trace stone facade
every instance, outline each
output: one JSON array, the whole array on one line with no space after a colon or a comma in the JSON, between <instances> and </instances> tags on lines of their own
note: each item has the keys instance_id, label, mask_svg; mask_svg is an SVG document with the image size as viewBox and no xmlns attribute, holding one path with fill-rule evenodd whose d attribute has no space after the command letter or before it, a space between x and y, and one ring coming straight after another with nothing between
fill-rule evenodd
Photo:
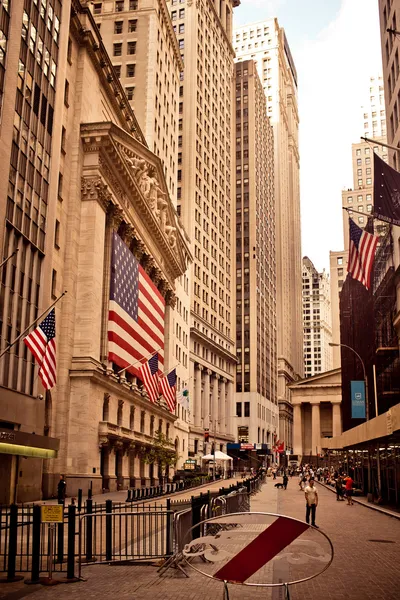
<instances>
[{"instance_id":1,"label":"stone facade","mask_svg":"<svg viewBox=\"0 0 400 600\"><path fill-rule=\"evenodd\" d=\"M312 462L322 451L326 446L325 438L340 436L342 432L341 401L341 373L339 368L297 382L291 386L293 410L293 424L294 454L298 456L298 461Z\"/></svg>"}]
</instances>

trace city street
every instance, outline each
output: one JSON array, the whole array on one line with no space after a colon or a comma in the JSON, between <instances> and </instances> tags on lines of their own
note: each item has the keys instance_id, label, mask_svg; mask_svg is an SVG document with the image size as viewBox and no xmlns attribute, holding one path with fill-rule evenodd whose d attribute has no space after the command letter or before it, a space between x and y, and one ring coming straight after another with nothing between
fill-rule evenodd
<instances>
[{"instance_id":1,"label":"city street","mask_svg":"<svg viewBox=\"0 0 400 600\"><path fill-rule=\"evenodd\" d=\"M320 502L317 511L317 523L333 542L335 554L333 563L325 573L310 582L290 587L291 600L305 600L311 597L316 600L341 600L345 599L364 600L395 600L399 597L400 577L397 567L400 559L400 521L360 505L347 506L346 502L337 502L335 493L317 484ZM189 580L177 571L170 569L163 578L158 577L156 566L117 566L94 565L84 568L83 575L88 581L54 588L46 588L39 586L26 586L20 583L5 585L0 585L0 600L15 600L29 594L31 600L61 600L87 598L105 599L114 596L123 599L139 598L143 600L200 600L213 597L222 597L223 588L221 583L207 578L189 569ZM261 492L251 499L252 511L276 512L304 519L304 494L298 491L297 478L289 479L288 490L275 489L273 479L269 477ZM252 600L264 599L279 600L284 597L282 590L269 590L230 585L229 590L231 599Z\"/></svg>"}]
</instances>

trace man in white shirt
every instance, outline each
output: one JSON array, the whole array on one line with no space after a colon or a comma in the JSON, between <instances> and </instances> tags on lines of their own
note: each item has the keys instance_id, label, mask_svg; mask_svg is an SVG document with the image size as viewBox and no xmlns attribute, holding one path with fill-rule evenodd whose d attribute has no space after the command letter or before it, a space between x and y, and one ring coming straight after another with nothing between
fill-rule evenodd
<instances>
[{"instance_id":1,"label":"man in white shirt","mask_svg":"<svg viewBox=\"0 0 400 600\"><path fill-rule=\"evenodd\" d=\"M318 504L318 496L317 491L314 484L314 479L310 477L309 483L306 487L304 491L305 491L306 507L306 521L309 525L310 515L311 512L311 516L312 526L317 528L319 527L315 524L316 508Z\"/></svg>"}]
</instances>

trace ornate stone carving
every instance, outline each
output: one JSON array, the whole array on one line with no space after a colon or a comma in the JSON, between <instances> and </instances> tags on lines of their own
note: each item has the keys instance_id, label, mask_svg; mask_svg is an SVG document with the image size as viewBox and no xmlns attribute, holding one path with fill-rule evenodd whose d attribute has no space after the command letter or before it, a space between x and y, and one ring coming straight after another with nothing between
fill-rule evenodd
<instances>
[{"instance_id":1,"label":"ornate stone carving","mask_svg":"<svg viewBox=\"0 0 400 600\"><path fill-rule=\"evenodd\" d=\"M112 229L116 231L119 227L123 220L124 214L122 209L117 206L112 204L109 208L107 215L107 223Z\"/></svg>"},{"instance_id":2,"label":"ornate stone carving","mask_svg":"<svg viewBox=\"0 0 400 600\"><path fill-rule=\"evenodd\" d=\"M99 449L110 446L109 445L109 441L107 436L100 436L99 439Z\"/></svg>"},{"instance_id":3,"label":"ornate stone carving","mask_svg":"<svg viewBox=\"0 0 400 600\"><path fill-rule=\"evenodd\" d=\"M83 200L97 200L103 206L104 210L107 210L112 198L111 194L108 189L108 186L103 182L101 178L97 176L98 177L81 177L81 194Z\"/></svg>"},{"instance_id":4,"label":"ornate stone carving","mask_svg":"<svg viewBox=\"0 0 400 600\"><path fill-rule=\"evenodd\" d=\"M176 303L176 296L174 292L170 289L168 289L165 295L165 298L166 304L174 308Z\"/></svg>"},{"instance_id":5,"label":"ornate stone carving","mask_svg":"<svg viewBox=\"0 0 400 600\"><path fill-rule=\"evenodd\" d=\"M123 449L123 442L120 440L114 440L113 444L113 448L115 452L119 451L119 450Z\"/></svg>"},{"instance_id":6,"label":"ornate stone carving","mask_svg":"<svg viewBox=\"0 0 400 600\"><path fill-rule=\"evenodd\" d=\"M144 243L140 240L135 240L133 244L133 246L132 251L134 255L138 260L139 261L141 261L146 252L147 249Z\"/></svg>"},{"instance_id":7,"label":"ornate stone carving","mask_svg":"<svg viewBox=\"0 0 400 600\"><path fill-rule=\"evenodd\" d=\"M169 289L168 283L163 279L161 279L158 285L158 288L161 294L165 297L166 294Z\"/></svg>"},{"instance_id":8,"label":"ornate stone carving","mask_svg":"<svg viewBox=\"0 0 400 600\"><path fill-rule=\"evenodd\" d=\"M129 224L126 224L124 230L123 238L125 242L128 246L130 246L132 242L137 234L137 233L134 227Z\"/></svg>"},{"instance_id":9,"label":"ornate stone carving","mask_svg":"<svg viewBox=\"0 0 400 600\"><path fill-rule=\"evenodd\" d=\"M144 174L148 171L148 165L144 159L140 157L135 155L129 156L125 153L127 163L128 163L131 169L133 177L139 182Z\"/></svg>"},{"instance_id":10,"label":"ornate stone carving","mask_svg":"<svg viewBox=\"0 0 400 600\"><path fill-rule=\"evenodd\" d=\"M176 228L170 225L166 225L164 229L166 235L169 243L172 249L175 249L177 243L176 238Z\"/></svg>"}]
</instances>

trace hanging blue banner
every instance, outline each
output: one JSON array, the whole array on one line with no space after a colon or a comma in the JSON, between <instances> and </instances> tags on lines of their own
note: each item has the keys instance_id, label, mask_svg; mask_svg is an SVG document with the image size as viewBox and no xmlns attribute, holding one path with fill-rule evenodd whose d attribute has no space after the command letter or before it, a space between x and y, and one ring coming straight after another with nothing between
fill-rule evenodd
<instances>
[{"instance_id":1,"label":"hanging blue banner","mask_svg":"<svg viewBox=\"0 0 400 600\"><path fill-rule=\"evenodd\" d=\"M365 401L365 381L351 381L351 406L352 418L366 418Z\"/></svg>"}]
</instances>

